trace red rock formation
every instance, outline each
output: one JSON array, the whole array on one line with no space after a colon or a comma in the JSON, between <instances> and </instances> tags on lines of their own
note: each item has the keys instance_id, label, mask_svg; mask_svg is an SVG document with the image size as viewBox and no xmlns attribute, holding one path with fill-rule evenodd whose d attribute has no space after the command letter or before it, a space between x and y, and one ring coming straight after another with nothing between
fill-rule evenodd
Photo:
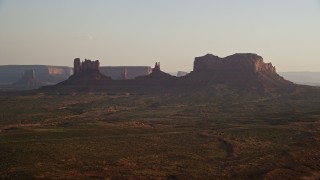
<instances>
[{"instance_id":1,"label":"red rock formation","mask_svg":"<svg viewBox=\"0 0 320 180\"><path fill-rule=\"evenodd\" d=\"M146 76L140 76L135 79L164 79L162 80L169 79L167 80L171 79L173 79L177 78L169 74L162 71L161 72L160 66L160 62L156 62L155 65L156 66L152 69L152 73Z\"/></svg>"},{"instance_id":2,"label":"red rock formation","mask_svg":"<svg viewBox=\"0 0 320 180\"><path fill-rule=\"evenodd\" d=\"M223 58L218 57L211 54L208 54L202 57L196 57L194 63L194 71L229 71L246 72L250 72L254 73L262 71L270 72L271 73L275 73L275 67L273 67L271 63L264 63L262 57L255 54L236 54Z\"/></svg>"},{"instance_id":3,"label":"red rock formation","mask_svg":"<svg viewBox=\"0 0 320 180\"><path fill-rule=\"evenodd\" d=\"M67 80L59 84L74 85L108 85L108 87L123 90L129 90L133 88L141 89L148 88L154 88L159 90L164 89L167 87L174 87L183 89L185 87L207 87L212 85L221 84L238 88L253 89L261 89L267 91L291 88L293 84L277 74L274 66L270 63L264 63L262 57L255 54L236 54L223 58L208 54L202 57L195 58L194 66L194 70L185 76L178 78L162 71L161 72L160 63L156 62L151 74L144 76L139 76L133 80L121 81L110 81L110 78L100 73L99 68L99 61L94 61L86 60L82 62L77 58L74 62L74 74ZM121 79L126 79L127 73L126 67L124 71Z\"/></svg>"},{"instance_id":4,"label":"red rock formation","mask_svg":"<svg viewBox=\"0 0 320 180\"><path fill-rule=\"evenodd\" d=\"M100 73L99 68L100 64L99 60L93 61L86 59L82 62L81 63L80 58L75 58L74 61L74 74L67 79L67 80L60 83L58 84L61 85L66 85L95 84L100 84L104 81L111 80L111 78L104 75Z\"/></svg>"},{"instance_id":5,"label":"red rock formation","mask_svg":"<svg viewBox=\"0 0 320 180\"><path fill-rule=\"evenodd\" d=\"M93 72L92 71L96 72L100 72L99 70L100 62L98 60L94 61L93 61L86 59L84 60L86 61L80 62L80 58L75 58L74 61L74 75L79 74L77 73L91 72L89 71Z\"/></svg>"},{"instance_id":6,"label":"red rock formation","mask_svg":"<svg viewBox=\"0 0 320 180\"><path fill-rule=\"evenodd\" d=\"M255 54L236 54L223 58L218 57L211 54L208 54L202 57L196 57L194 63L194 70L187 76L190 81L194 83L203 83L201 84L209 83L213 84L218 83L226 84L230 85L252 87L259 87L265 89L271 89L292 84L292 83L286 80L277 74L274 66L270 63L264 63L263 58Z\"/></svg>"}]
</instances>

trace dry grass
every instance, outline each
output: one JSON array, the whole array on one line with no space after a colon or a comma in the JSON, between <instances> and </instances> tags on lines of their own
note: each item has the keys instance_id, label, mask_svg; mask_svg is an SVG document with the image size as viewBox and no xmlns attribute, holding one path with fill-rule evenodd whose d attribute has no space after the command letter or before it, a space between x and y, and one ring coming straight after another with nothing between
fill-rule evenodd
<instances>
[{"instance_id":1,"label":"dry grass","mask_svg":"<svg viewBox=\"0 0 320 180\"><path fill-rule=\"evenodd\" d=\"M0 153L0 179L7 179L47 178L55 179L165 179L170 176L181 179L220 178L259 179L264 177L269 180L279 176L288 177L318 177L316 173L320 170L320 135L320 110L319 97L272 97L248 94L240 96L236 93L228 91L226 95L208 94L207 98L202 95L193 94L189 96L172 94L158 95L114 95L90 93L85 93L58 95L37 94L25 96L0 96Z\"/></svg>"}]
</instances>

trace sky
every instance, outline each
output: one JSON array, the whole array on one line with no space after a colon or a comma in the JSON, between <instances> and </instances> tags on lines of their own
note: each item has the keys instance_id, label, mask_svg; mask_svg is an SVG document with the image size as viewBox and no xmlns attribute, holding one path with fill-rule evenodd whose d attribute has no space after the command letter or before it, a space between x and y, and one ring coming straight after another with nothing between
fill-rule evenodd
<instances>
[{"instance_id":1,"label":"sky","mask_svg":"<svg viewBox=\"0 0 320 180\"><path fill-rule=\"evenodd\" d=\"M161 62L161 69L167 72L184 71L192 71L194 58L208 53L223 57L237 53L255 53L263 57L265 62L272 62L276 67L278 71L320 71L320 0L270 0L266 1L258 0L197 0L26 0L0 0L0 65L17 64L35 64L72 66L74 58L100 60L100 65L105 66L141 65L153 66L155 62Z\"/></svg>"}]
</instances>

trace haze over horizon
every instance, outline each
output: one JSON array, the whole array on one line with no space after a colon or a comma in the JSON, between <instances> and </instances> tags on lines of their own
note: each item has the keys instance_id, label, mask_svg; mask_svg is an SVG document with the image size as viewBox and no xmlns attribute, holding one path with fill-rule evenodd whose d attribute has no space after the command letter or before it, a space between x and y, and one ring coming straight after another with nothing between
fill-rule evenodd
<instances>
[{"instance_id":1,"label":"haze over horizon","mask_svg":"<svg viewBox=\"0 0 320 180\"><path fill-rule=\"evenodd\" d=\"M278 71L320 71L320 55L319 50L320 34L320 0L300 0L264 1L244 0L240 2L232 1L202 0L198 1L190 0L167 0L159 1L141 0L133 1L97 0L93 1L77 0L62 1L36 0L21 1L17 0L0 0L0 65L15 64L35 64L72 66L73 59L77 57L95 60L99 59L102 66L144 65L153 66L156 61L161 62L162 69L168 72L183 70L192 71L194 57L210 53L223 57L236 53L255 53L263 57L266 62L272 62Z\"/></svg>"}]
</instances>

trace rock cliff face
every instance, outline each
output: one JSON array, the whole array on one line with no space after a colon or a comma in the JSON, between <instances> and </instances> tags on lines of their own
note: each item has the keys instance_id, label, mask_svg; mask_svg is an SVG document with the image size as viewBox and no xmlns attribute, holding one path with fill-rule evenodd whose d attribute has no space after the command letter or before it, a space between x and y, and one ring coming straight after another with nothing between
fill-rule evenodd
<instances>
[{"instance_id":1,"label":"rock cliff face","mask_svg":"<svg viewBox=\"0 0 320 180\"><path fill-rule=\"evenodd\" d=\"M255 54L236 54L223 58L218 57L211 54L208 54L202 57L196 57L194 63L194 70L195 72L200 71L225 71L223 72L229 71L238 72L251 73L255 73L263 71L266 72L272 73L276 73L275 67L270 63L264 63L262 57Z\"/></svg>"},{"instance_id":2,"label":"rock cliff face","mask_svg":"<svg viewBox=\"0 0 320 180\"><path fill-rule=\"evenodd\" d=\"M211 54L206 55L201 57L196 57L194 63L194 71L187 75L189 80L195 83L200 83L204 84L207 83L212 84L221 83L230 85L239 86L262 88L268 90L272 89L286 86L292 84L292 83L286 80L277 74L274 66L270 63L264 63L263 58L255 54L236 54L223 58L218 57Z\"/></svg>"},{"instance_id":3,"label":"rock cliff face","mask_svg":"<svg viewBox=\"0 0 320 180\"><path fill-rule=\"evenodd\" d=\"M80 58L76 58L75 60L74 58L74 74L67 79L67 80L60 83L58 84L61 85L74 85L93 84L99 84L103 82L101 81L111 80L111 78L101 74L99 68L100 64L99 60L93 61L86 59L84 59L86 60L81 62Z\"/></svg>"},{"instance_id":4,"label":"rock cliff face","mask_svg":"<svg viewBox=\"0 0 320 180\"><path fill-rule=\"evenodd\" d=\"M21 79L14 83L12 84L15 86L17 86L25 88L37 88L42 86L46 84L40 81L36 78L35 71L33 70L26 70L24 74L21 78Z\"/></svg>"},{"instance_id":5,"label":"rock cliff face","mask_svg":"<svg viewBox=\"0 0 320 180\"><path fill-rule=\"evenodd\" d=\"M100 63L98 60L94 61L89 60L85 59L86 60L82 62L81 63L80 58L76 58L75 60L74 58L74 75L85 73L91 72L95 72L100 73L99 69Z\"/></svg>"}]
</instances>

